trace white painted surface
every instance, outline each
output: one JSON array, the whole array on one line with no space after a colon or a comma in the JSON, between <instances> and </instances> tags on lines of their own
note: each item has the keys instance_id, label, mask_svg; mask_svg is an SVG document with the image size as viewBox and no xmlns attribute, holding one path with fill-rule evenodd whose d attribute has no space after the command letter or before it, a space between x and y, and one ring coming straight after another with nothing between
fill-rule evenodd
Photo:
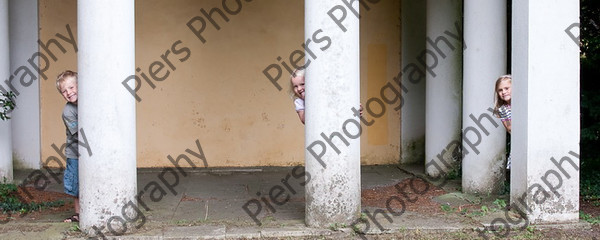
<instances>
[{"instance_id":1,"label":"white painted surface","mask_svg":"<svg viewBox=\"0 0 600 240\"><path fill-rule=\"evenodd\" d=\"M125 204L130 201L136 202L134 198L136 191L136 122L135 100L121 83L123 76L133 75L135 67L135 18L133 0L119 0L101 1L79 0L78 5L78 35L79 47L78 58L79 80L79 101L78 105L79 123L79 138L81 143L83 129L91 149L92 155L81 144L79 145L81 220L80 227L85 232L95 232L93 226L107 231L107 221L111 221L115 233L121 231L121 223L117 218L123 216L122 209Z\"/></svg>"},{"instance_id":2,"label":"white painted surface","mask_svg":"<svg viewBox=\"0 0 600 240\"><path fill-rule=\"evenodd\" d=\"M38 52L38 0L9 0L10 36L10 71L13 75L17 69L25 65L34 72L33 74L37 80L32 80L28 77L24 77L24 71L19 71L15 78L20 80L15 80L15 84L19 92L16 109L13 111L12 132L13 150L16 162L15 167L29 169L40 169L40 163L41 154L40 143L40 111L39 74L29 66L28 60L34 53ZM21 81L22 78L26 80Z\"/></svg>"},{"instance_id":3,"label":"white painted surface","mask_svg":"<svg viewBox=\"0 0 600 240\"><path fill-rule=\"evenodd\" d=\"M513 1L512 67L513 71L512 133L511 206L515 209L518 205L533 223L552 222L578 222L579 200L579 172L569 162L563 162L562 166L564 173L551 161L552 157L559 162L564 156L579 167L579 75L579 48L565 31L571 24L579 22L579 1L549 0L551 1ZM563 184L553 193L543 181L545 175L550 185L559 185L559 178ZM530 210L522 207L519 199L526 194L524 202ZM570 30L575 36L579 35L578 28ZM531 199L538 191L538 203ZM542 201L544 193L550 194Z\"/></svg>"},{"instance_id":4,"label":"white painted surface","mask_svg":"<svg viewBox=\"0 0 600 240\"><path fill-rule=\"evenodd\" d=\"M506 130L500 121L487 108L493 108L495 95L494 91L496 78L507 73L507 25L506 0L483 1L479 0L464 0L464 37L468 47L464 52L463 78L463 110L462 119L463 137L462 190L469 193L490 193L497 192L503 185L503 177L505 170L505 150Z\"/></svg>"},{"instance_id":5,"label":"white painted surface","mask_svg":"<svg viewBox=\"0 0 600 240\"><path fill-rule=\"evenodd\" d=\"M8 182L12 182L13 178L12 148L11 131L11 120L5 121L0 120L0 181L1 183L5 177ZM9 31L8 5L8 0L0 0L0 75L2 79L10 77L9 69L10 65L9 46L9 39L8 35ZM8 87L3 81L1 86L8 90L10 89Z\"/></svg>"},{"instance_id":6,"label":"white painted surface","mask_svg":"<svg viewBox=\"0 0 600 240\"><path fill-rule=\"evenodd\" d=\"M352 139L345 134L342 128L346 120L361 122L358 118L353 115L352 107L359 109L359 75L359 21L345 5L338 1L306 0L305 5L305 38L311 38L316 31L322 29L322 37L327 36L331 37L331 45L327 49L320 52L317 59L312 61L308 67L306 77L306 115L305 138L307 149L317 141L321 141L326 147L326 152L322 157L325 167L307 150L306 155L306 170L311 176L310 180L306 185L306 222L309 226L326 227L333 223L350 223L360 215L360 137ZM326 13L336 5L344 8L347 16L343 22L345 33ZM336 136L332 142L340 150L339 154L322 138L321 132L328 136L335 132L339 132L348 142L348 147ZM353 135L358 133L358 127L350 122L346 130ZM336 16L342 16L342 10L333 10ZM357 0L353 5L355 9L359 10L359 4ZM317 146L313 150L319 154L321 148Z\"/></svg>"},{"instance_id":7,"label":"white painted surface","mask_svg":"<svg viewBox=\"0 0 600 240\"><path fill-rule=\"evenodd\" d=\"M425 51L426 11L426 2L421 0L402 0L402 37L401 41L402 45L402 84L409 90L403 95L404 101L401 117L401 139L402 149L401 164L420 162L424 161L425 153L425 70L417 70L412 66L420 66L417 58Z\"/></svg>"},{"instance_id":8,"label":"white painted surface","mask_svg":"<svg viewBox=\"0 0 600 240\"><path fill-rule=\"evenodd\" d=\"M432 43L427 43L425 48L431 52L426 61L431 70L427 72L426 81L426 120L425 155L426 173L430 176L434 177L450 172L449 165L455 164L458 158L451 156L457 146L460 147L461 121L461 106L462 56L462 41L452 38L447 32L457 34L457 25L462 32L461 12L462 8L462 1L454 0L427 0L427 27L426 32L427 38L434 42L440 37L448 42L438 41L437 48ZM437 57L437 65L434 63Z\"/></svg>"}]
</instances>

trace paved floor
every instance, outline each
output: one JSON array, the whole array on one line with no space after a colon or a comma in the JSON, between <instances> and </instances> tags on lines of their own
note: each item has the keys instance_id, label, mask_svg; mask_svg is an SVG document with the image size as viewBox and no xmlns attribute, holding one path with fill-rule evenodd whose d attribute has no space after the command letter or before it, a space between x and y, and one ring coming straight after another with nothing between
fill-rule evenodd
<instances>
[{"instance_id":1,"label":"paved floor","mask_svg":"<svg viewBox=\"0 0 600 240\"><path fill-rule=\"evenodd\" d=\"M286 176L292 172L293 167L225 169L204 169L179 175L179 182L168 189L161 180L161 169L138 169L138 191L145 190L140 200L148 209L143 209L138 221L129 226L129 231L121 236L107 236L107 238L124 239L185 239L226 238L295 237L303 236L314 237L322 236L343 238L352 237L366 237L412 229L444 231L482 228L495 218L502 218L504 213L500 211L477 218L466 218L457 214L424 215L407 211L397 216L382 213L364 217L354 227L333 225L326 229L307 228L304 223L304 190L300 181ZM77 224L60 222L70 213L44 215L37 219L19 219L0 225L0 239L85 239L84 235L77 230ZM361 180L363 189L392 185L402 180L423 173L423 168L416 166L399 167L395 166L363 166ZM290 198L284 205L274 205L271 210L263 203L250 200L258 198L256 193L267 193L276 185L283 186L281 179L290 178L287 188ZM450 182L444 186L445 191L452 193L443 196L444 201L451 205L463 201L469 201L469 197L456 191L460 183L460 180ZM30 175L32 171L16 171L14 181L18 183ZM52 181L45 190L62 192L62 186ZM170 183L175 183L175 179L171 176L163 174L163 179ZM363 211L374 213L379 209L370 207L363 207ZM585 223L574 227L586 227Z\"/></svg>"}]
</instances>

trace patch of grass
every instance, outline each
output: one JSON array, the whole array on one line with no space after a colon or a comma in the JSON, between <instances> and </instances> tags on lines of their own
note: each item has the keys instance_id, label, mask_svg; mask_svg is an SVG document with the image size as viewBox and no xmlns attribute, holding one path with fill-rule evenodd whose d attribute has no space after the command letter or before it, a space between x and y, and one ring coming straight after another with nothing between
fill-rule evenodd
<instances>
[{"instance_id":1,"label":"patch of grass","mask_svg":"<svg viewBox=\"0 0 600 240\"><path fill-rule=\"evenodd\" d=\"M271 215L267 216L266 216L261 219L261 222L264 224L268 224L276 221L275 217Z\"/></svg>"},{"instance_id":2,"label":"patch of grass","mask_svg":"<svg viewBox=\"0 0 600 240\"><path fill-rule=\"evenodd\" d=\"M62 200L50 202L43 202L39 203L35 202L27 203L22 202L17 195L18 187L14 184L3 183L5 184L0 184L0 209L4 213L16 213L23 214L34 211L38 211L46 208L59 207L65 204Z\"/></svg>"},{"instance_id":3,"label":"patch of grass","mask_svg":"<svg viewBox=\"0 0 600 240\"><path fill-rule=\"evenodd\" d=\"M179 220L175 221L175 224L178 225L187 225L191 222L190 221L183 219L181 220Z\"/></svg>"},{"instance_id":4,"label":"patch of grass","mask_svg":"<svg viewBox=\"0 0 600 240\"><path fill-rule=\"evenodd\" d=\"M580 211L579 215L581 219L592 224L599 224L600 222L600 216L594 217L589 214L587 214L582 211Z\"/></svg>"}]
</instances>

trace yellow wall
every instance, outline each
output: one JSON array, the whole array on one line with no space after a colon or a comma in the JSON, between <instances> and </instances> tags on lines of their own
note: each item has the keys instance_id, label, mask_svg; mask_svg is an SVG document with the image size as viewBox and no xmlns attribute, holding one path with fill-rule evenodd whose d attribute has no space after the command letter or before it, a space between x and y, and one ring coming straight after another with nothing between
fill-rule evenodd
<instances>
[{"instance_id":1,"label":"yellow wall","mask_svg":"<svg viewBox=\"0 0 600 240\"><path fill-rule=\"evenodd\" d=\"M389 0L372 5L370 10L366 11L362 8L361 29L361 101L365 109L369 98L381 99L381 89L389 82L393 82L393 78L400 72L401 56L400 52L401 46L400 38L401 34L400 9L401 1ZM395 110L399 105L399 99L396 104L386 105L385 114L379 118L375 118L372 126L367 127L361 138L361 164L380 164L399 163L400 155L400 110ZM378 104L372 103L374 113L380 113ZM393 94L387 89L385 93L388 99L392 99ZM390 84L397 89L397 83ZM368 115L365 110L364 115Z\"/></svg>"},{"instance_id":2,"label":"yellow wall","mask_svg":"<svg viewBox=\"0 0 600 240\"><path fill-rule=\"evenodd\" d=\"M136 2L136 66L150 79L149 68L156 60L166 66L160 73L170 72L164 81L153 81L155 90L143 79L138 94L141 99L137 104L137 133L138 167L159 167L171 165L166 155L179 155L188 148L195 149L195 139L201 142L209 167L282 166L304 164L304 128L298 119L286 90L288 74L284 72L280 82L285 89L279 92L261 72L270 64L277 63L277 56L287 59L292 51L299 49L304 41L303 1L259 0L248 2L242 1L242 8L239 14L228 14L229 23L214 14L214 19L222 29L216 30L209 21L203 35L207 42L202 43L185 24L195 16L202 16L200 9L222 8L222 1L196 0L146 0ZM361 26L361 81L363 104L370 94L378 92L382 85L399 71L400 61L399 1L389 0L371 6L371 11L364 11ZM55 76L64 69L76 69L76 54L72 47L63 53L56 49L57 62L52 62L47 72L49 79L41 82L42 160L56 154L51 145L65 143L64 126L60 117L64 101L55 88ZM375 125L365 129L362 136L363 164L386 164L399 162L399 112L388 109L387 115L378 119ZM51 39L57 33L66 34L65 24L69 24L76 37L76 0L40 0L40 40ZM168 50L167 58L176 70L170 69L162 56ZM190 53L173 53L186 47ZM231 8L235 8L235 1L226 1ZM124 80L129 76L114 76Z\"/></svg>"}]
</instances>

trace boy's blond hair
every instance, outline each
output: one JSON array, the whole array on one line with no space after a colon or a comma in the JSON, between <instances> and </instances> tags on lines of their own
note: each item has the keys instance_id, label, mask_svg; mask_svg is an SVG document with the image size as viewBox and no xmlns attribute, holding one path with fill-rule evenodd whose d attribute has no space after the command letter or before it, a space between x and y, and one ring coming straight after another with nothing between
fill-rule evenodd
<instances>
[{"instance_id":1,"label":"boy's blond hair","mask_svg":"<svg viewBox=\"0 0 600 240\"><path fill-rule=\"evenodd\" d=\"M57 76L56 85L58 91L61 92L60 85L69 77L74 77L75 81L77 81L78 77L78 73L70 70L65 70L67 71L64 71Z\"/></svg>"}]
</instances>

